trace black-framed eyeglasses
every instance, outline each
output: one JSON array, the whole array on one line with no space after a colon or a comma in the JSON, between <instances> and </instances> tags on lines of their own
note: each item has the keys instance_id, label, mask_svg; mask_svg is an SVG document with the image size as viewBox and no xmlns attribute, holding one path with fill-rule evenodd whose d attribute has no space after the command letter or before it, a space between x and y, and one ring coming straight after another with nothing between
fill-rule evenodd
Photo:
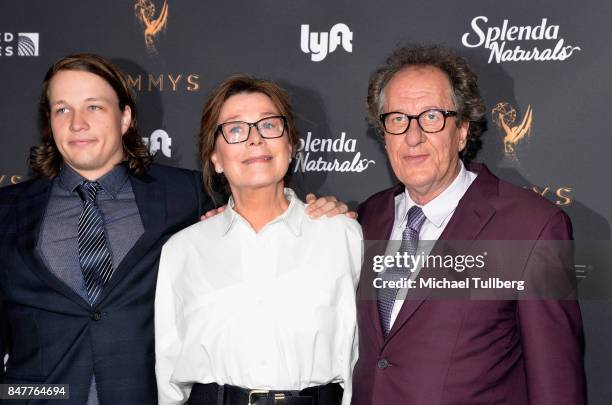
<instances>
[{"instance_id":1,"label":"black-framed eyeglasses","mask_svg":"<svg viewBox=\"0 0 612 405\"><path fill-rule=\"evenodd\" d=\"M286 117L280 115L278 116L271 116L263 118L254 123L250 123L242 121L232 121L219 124L216 131L221 133L224 139L229 144L233 144L245 142L248 140L252 126L256 128L262 138L269 139L282 137L285 131L286 123Z\"/></svg>"},{"instance_id":2,"label":"black-framed eyeglasses","mask_svg":"<svg viewBox=\"0 0 612 405\"><path fill-rule=\"evenodd\" d=\"M449 110L437 109L429 109L417 115L410 115L400 112L390 112L379 115L379 118L386 132L393 135L401 135L408 131L412 119L416 119L419 126L425 133L434 133L442 131L445 127L446 118L450 116L456 116L458 112Z\"/></svg>"}]
</instances>

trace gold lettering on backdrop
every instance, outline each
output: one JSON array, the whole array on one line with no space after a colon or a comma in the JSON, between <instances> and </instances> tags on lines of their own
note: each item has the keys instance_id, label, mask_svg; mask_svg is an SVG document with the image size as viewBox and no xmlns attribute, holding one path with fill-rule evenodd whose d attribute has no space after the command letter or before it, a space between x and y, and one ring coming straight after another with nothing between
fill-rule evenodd
<instances>
[{"instance_id":1,"label":"gold lettering on backdrop","mask_svg":"<svg viewBox=\"0 0 612 405\"><path fill-rule=\"evenodd\" d=\"M536 186L532 187L532 190L538 194L543 197L546 197L547 194L550 189L549 187L545 187L543 190L538 190L540 189Z\"/></svg>"},{"instance_id":2,"label":"gold lettering on backdrop","mask_svg":"<svg viewBox=\"0 0 612 405\"><path fill-rule=\"evenodd\" d=\"M23 177L23 176L19 175L1 174L0 177L0 187L2 186L13 185L18 183L22 181Z\"/></svg>"},{"instance_id":3,"label":"gold lettering on backdrop","mask_svg":"<svg viewBox=\"0 0 612 405\"><path fill-rule=\"evenodd\" d=\"M572 188L558 188L555 195L561 199L556 201L557 205L564 206L570 205L572 202L572 198L567 195L568 194L572 192Z\"/></svg>"},{"instance_id":4,"label":"gold lettering on backdrop","mask_svg":"<svg viewBox=\"0 0 612 405\"><path fill-rule=\"evenodd\" d=\"M139 92L145 90L152 91L157 90L161 92L165 90L174 92L184 90L191 92L197 91L200 89L199 78L199 74L169 73L165 74L161 73L156 75L152 74L143 75L139 74L133 75L127 75L127 82L129 87Z\"/></svg>"},{"instance_id":5,"label":"gold lettering on backdrop","mask_svg":"<svg viewBox=\"0 0 612 405\"><path fill-rule=\"evenodd\" d=\"M175 91L177 90L177 86L176 88L177 83L181 80L182 76L180 73L175 79L171 74L168 74L168 77L170 81L172 84L172 90Z\"/></svg>"},{"instance_id":6,"label":"gold lettering on backdrop","mask_svg":"<svg viewBox=\"0 0 612 405\"><path fill-rule=\"evenodd\" d=\"M136 76L135 80L131 75L127 75L127 78L128 86L133 88L138 91L141 91L142 85L142 76L140 75Z\"/></svg>"},{"instance_id":7,"label":"gold lettering on backdrop","mask_svg":"<svg viewBox=\"0 0 612 405\"><path fill-rule=\"evenodd\" d=\"M157 52L155 45L155 37L166 28L169 14L168 1L164 0L159 16L155 19L156 8L151 0L136 0L134 7L134 9L136 16L142 24L144 28L145 43L149 51L156 54Z\"/></svg>"},{"instance_id":8,"label":"gold lettering on backdrop","mask_svg":"<svg viewBox=\"0 0 612 405\"><path fill-rule=\"evenodd\" d=\"M190 84L187 88L188 91L198 91L200 87L199 82L199 78L200 76L196 74L192 74L188 76L187 81Z\"/></svg>"},{"instance_id":9,"label":"gold lettering on backdrop","mask_svg":"<svg viewBox=\"0 0 612 405\"><path fill-rule=\"evenodd\" d=\"M156 77L150 74L148 76L149 81L148 82L148 90L151 91L153 86L154 87L158 87L160 91L163 91L163 75L160 74L160 75Z\"/></svg>"},{"instance_id":10,"label":"gold lettering on backdrop","mask_svg":"<svg viewBox=\"0 0 612 405\"><path fill-rule=\"evenodd\" d=\"M569 194L574 190L570 187L561 187L554 189L549 186L544 187L532 186L531 190L543 197L553 202L557 205L562 206L567 206L572 204L573 198Z\"/></svg>"},{"instance_id":11,"label":"gold lettering on backdrop","mask_svg":"<svg viewBox=\"0 0 612 405\"><path fill-rule=\"evenodd\" d=\"M514 124L517 119L517 111L512 105L506 102L500 102L492 109L492 120L504 133L504 151L507 156L512 157L516 159L515 149L518 143L530 134L533 120L533 112L531 106L528 106L522 121L519 125L514 126Z\"/></svg>"}]
</instances>

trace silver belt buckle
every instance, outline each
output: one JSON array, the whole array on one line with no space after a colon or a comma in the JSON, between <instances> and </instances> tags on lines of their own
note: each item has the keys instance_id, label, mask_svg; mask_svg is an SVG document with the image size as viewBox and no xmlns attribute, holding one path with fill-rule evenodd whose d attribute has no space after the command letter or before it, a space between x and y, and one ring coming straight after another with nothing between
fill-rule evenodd
<instances>
[{"instance_id":1,"label":"silver belt buckle","mask_svg":"<svg viewBox=\"0 0 612 405\"><path fill-rule=\"evenodd\" d=\"M256 400L257 395L265 395L270 393L270 390L264 390L257 389L253 390L250 390L248 400L248 404L246 405L252 405L254 404L254 400ZM280 393L278 394L274 394L274 404L278 404L280 405L284 404L285 396L284 394Z\"/></svg>"}]
</instances>

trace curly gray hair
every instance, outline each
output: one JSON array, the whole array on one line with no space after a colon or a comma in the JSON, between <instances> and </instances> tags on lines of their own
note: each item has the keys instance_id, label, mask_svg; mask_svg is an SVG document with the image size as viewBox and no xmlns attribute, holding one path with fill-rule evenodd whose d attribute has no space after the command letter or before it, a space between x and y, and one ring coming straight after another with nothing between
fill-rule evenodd
<instances>
[{"instance_id":1,"label":"curly gray hair","mask_svg":"<svg viewBox=\"0 0 612 405\"><path fill-rule=\"evenodd\" d=\"M469 126L466 146L459 156L465 162L471 161L476 155L481 146L480 136L486 129L486 109L479 90L477 77L468 64L466 60L448 49L438 45L415 45L398 48L388 57L384 65L371 74L369 81L367 100L369 122L383 135L384 130L379 119L384 103L386 85L396 73L410 66L433 66L443 71L448 76L452 89L452 100L457 111L457 125L465 121L469 121Z\"/></svg>"}]
</instances>

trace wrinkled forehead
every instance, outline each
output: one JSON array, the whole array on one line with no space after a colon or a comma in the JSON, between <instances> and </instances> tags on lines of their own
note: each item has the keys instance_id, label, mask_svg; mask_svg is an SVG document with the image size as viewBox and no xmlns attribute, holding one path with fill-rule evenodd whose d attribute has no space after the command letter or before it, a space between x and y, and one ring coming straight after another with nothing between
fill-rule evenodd
<instances>
[{"instance_id":1,"label":"wrinkled forehead","mask_svg":"<svg viewBox=\"0 0 612 405\"><path fill-rule=\"evenodd\" d=\"M395 73L385 87L382 93L381 101L385 107L391 108L398 103L409 103L424 107L434 107L453 108L455 104L450 80L445 72L436 67L427 65L416 65L407 67Z\"/></svg>"},{"instance_id":2,"label":"wrinkled forehead","mask_svg":"<svg viewBox=\"0 0 612 405\"><path fill-rule=\"evenodd\" d=\"M268 95L262 92L256 91L251 92L243 91L232 95L226 99L221 107L218 120L223 121L234 119L249 117L260 117L279 114L279 109Z\"/></svg>"}]
</instances>

